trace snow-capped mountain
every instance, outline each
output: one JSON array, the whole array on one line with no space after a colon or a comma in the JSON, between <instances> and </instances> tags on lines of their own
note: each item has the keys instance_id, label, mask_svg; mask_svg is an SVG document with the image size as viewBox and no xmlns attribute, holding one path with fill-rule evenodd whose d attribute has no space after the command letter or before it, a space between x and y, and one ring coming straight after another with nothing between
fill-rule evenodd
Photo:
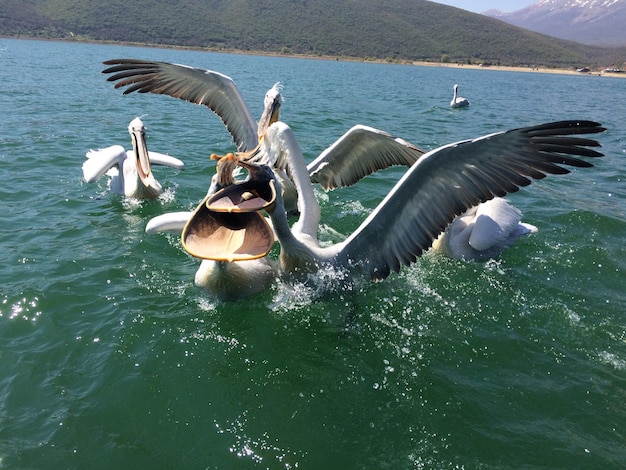
<instances>
[{"instance_id":1,"label":"snow-capped mountain","mask_svg":"<svg viewBox=\"0 0 626 470\"><path fill-rule=\"evenodd\" d=\"M544 34L585 44L604 46L621 46L626 45L626 0L540 0L528 7L514 12L506 13L496 10L487 11L484 14L501 20L511 24Z\"/></svg>"}]
</instances>

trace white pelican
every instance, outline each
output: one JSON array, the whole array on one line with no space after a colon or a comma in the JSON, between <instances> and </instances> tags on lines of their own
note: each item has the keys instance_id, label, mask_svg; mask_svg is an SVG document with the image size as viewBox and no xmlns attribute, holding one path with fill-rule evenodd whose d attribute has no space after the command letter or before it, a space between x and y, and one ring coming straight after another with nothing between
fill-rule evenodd
<instances>
[{"instance_id":1,"label":"white pelican","mask_svg":"<svg viewBox=\"0 0 626 470\"><path fill-rule=\"evenodd\" d=\"M265 291L277 276L276 263L264 257L239 261L215 260L203 259L194 277L194 284L219 299L226 300L233 300L248 297ZM146 226L146 234L152 234L166 232L181 234L194 212L190 211L181 211L177 212L166 213L151 219ZM235 169L236 161L234 157L228 156L219 160L209 190L199 206L201 208L211 196L221 189L236 183L233 174Z\"/></svg>"},{"instance_id":2,"label":"white pelican","mask_svg":"<svg viewBox=\"0 0 626 470\"><path fill-rule=\"evenodd\" d=\"M354 127L306 167L313 183L319 183L326 190L353 184L368 174L394 164L400 164L401 158L406 158L404 165L410 166L417 161L423 151L407 142L376 129L358 125ZM434 249L450 257L463 260L482 261L499 256L503 250L513 245L515 241L523 235L536 232L537 228L529 224L521 222L521 212L502 198L497 197L469 209L454 220L437 239L433 244ZM388 158L388 162L376 161Z\"/></svg>"},{"instance_id":3,"label":"white pelican","mask_svg":"<svg viewBox=\"0 0 626 470\"><path fill-rule=\"evenodd\" d=\"M460 108L469 106L469 102L466 98L458 96L457 97L458 90L458 86L456 83L454 86L454 90L453 99L451 100L450 107L453 108Z\"/></svg>"},{"instance_id":4,"label":"white pelican","mask_svg":"<svg viewBox=\"0 0 626 470\"><path fill-rule=\"evenodd\" d=\"M151 170L151 164L163 165L179 169L184 169L184 163L178 159L170 156L154 152L148 152L145 137L145 127L140 118L134 118L127 127L131 137L133 150L126 151L122 146L116 145L97 150L90 150L86 155L87 159L82 165L84 180L89 183L95 181L105 174L111 176L109 183L110 190L129 198L142 199L149 199L156 198L162 191L161 185L154 177Z\"/></svg>"},{"instance_id":5,"label":"white pelican","mask_svg":"<svg viewBox=\"0 0 626 470\"><path fill-rule=\"evenodd\" d=\"M521 222L521 211L502 198L496 197L468 210L456 218L434 242L432 248L450 257L462 260L484 261L498 257L505 249L513 245L517 239L527 234L538 232L538 228L530 224Z\"/></svg>"},{"instance_id":6,"label":"white pelican","mask_svg":"<svg viewBox=\"0 0 626 470\"><path fill-rule=\"evenodd\" d=\"M327 189L348 185L377 169L373 167L385 167L388 161L403 161L408 167L424 153L410 144L385 132L359 125L352 128L308 166L306 173L311 172L314 180ZM218 298L228 299L246 297L266 290L278 273L275 261L261 257L253 259L233 261L203 259L195 277L195 284ZM259 144L261 153L271 155L275 164L291 174L293 169L303 165L304 158L292 131L282 122L273 123ZM194 212L184 211L163 214L150 220L146 227L146 233L151 234L167 231L181 234ZM231 154L219 159L209 192L197 208L202 208L208 199L220 189L234 184L233 168L236 164L236 158ZM319 206L315 202L299 209L305 212L300 219L309 221L304 231L312 238L316 237L319 218ZM301 172L294 172L296 180L306 193L315 200L309 178ZM274 174L281 185L283 180L275 167ZM293 154L300 163L290 162ZM234 240L242 238L233 236ZM289 178L289 184L294 185ZM292 200L297 202L297 196Z\"/></svg>"},{"instance_id":7,"label":"white pelican","mask_svg":"<svg viewBox=\"0 0 626 470\"><path fill-rule=\"evenodd\" d=\"M548 174L565 174L570 172L563 166L588 167L593 165L575 156L599 157L603 155L589 147L599 147L598 141L575 136L605 131L600 124L588 121L562 121L490 134L476 139L458 142L430 151L411 167L374 211L367 218L345 241L326 247L319 247L316 234L319 217L319 208L310 184L302 184L309 176L301 155L293 155L288 160L293 165L290 169L299 193L300 219L291 229L284 210L281 191L276 191L276 203L265 210L271 215L274 232L281 246L280 265L282 272L288 274L313 272L325 266L347 272L352 277L361 277L365 279L383 279L403 265L409 265L430 248L433 242L455 217L482 202L513 192ZM276 183L273 173L265 164L257 167L240 160L238 164L248 169L252 181L271 186ZM284 128L281 137L292 135ZM223 248L225 252L231 251L227 243ZM289 146L284 146L277 151L287 151ZM267 130L270 137L274 125ZM232 192L232 186L223 190ZM250 191L249 184L244 190Z\"/></svg>"},{"instance_id":8,"label":"white pelican","mask_svg":"<svg viewBox=\"0 0 626 470\"><path fill-rule=\"evenodd\" d=\"M124 94L133 92L163 94L201 105L205 105L221 118L240 152L249 152L242 157L256 163L263 163L273 168L284 185L290 183L280 171L286 168L285 161L280 162L272 161L274 152L267 152L259 145L270 125L279 119L279 111L282 101L279 82L265 94L263 113L257 125L235 82L229 77L218 72L177 64L130 59L116 59L103 62L109 66L102 73L111 74L106 80L115 82L115 88L126 87ZM318 157L309 167L313 179L327 189L354 183L366 175L393 165L411 165L425 152L412 145L385 132L367 126L355 126ZM286 192L291 188L282 188Z\"/></svg>"}]
</instances>

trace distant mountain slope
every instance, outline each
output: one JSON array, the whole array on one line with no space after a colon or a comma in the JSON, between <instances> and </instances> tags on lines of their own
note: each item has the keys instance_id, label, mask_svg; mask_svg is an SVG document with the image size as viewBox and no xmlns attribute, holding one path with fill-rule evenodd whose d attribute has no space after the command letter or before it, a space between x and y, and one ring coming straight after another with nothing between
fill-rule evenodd
<instances>
[{"instance_id":1,"label":"distant mountain slope","mask_svg":"<svg viewBox=\"0 0 626 470\"><path fill-rule=\"evenodd\" d=\"M626 49L618 51L586 46L552 38L520 29L494 19L424 0L198 0L49 0L0 0L0 35L118 41L198 47L223 50L324 55L393 60L419 60L467 63L491 62L500 64L566 67L607 65L626 58Z\"/></svg>"},{"instance_id":2,"label":"distant mountain slope","mask_svg":"<svg viewBox=\"0 0 626 470\"><path fill-rule=\"evenodd\" d=\"M494 10L484 13L487 15L517 26L548 35L585 44L601 46L626 46L626 0L541 0L528 7L514 12L505 13Z\"/></svg>"}]
</instances>

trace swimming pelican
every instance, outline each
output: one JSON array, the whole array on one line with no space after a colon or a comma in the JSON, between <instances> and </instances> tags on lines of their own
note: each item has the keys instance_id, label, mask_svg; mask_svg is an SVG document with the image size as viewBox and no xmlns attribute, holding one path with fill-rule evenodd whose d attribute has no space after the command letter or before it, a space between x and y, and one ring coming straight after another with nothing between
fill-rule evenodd
<instances>
[{"instance_id":1,"label":"swimming pelican","mask_svg":"<svg viewBox=\"0 0 626 470\"><path fill-rule=\"evenodd\" d=\"M184 163L178 159L170 156L154 152L148 152L145 137L145 127L140 118L135 118L129 123L128 130L131 136L133 150L126 151L122 146L116 145L97 150L90 150L86 155L87 159L82 165L84 180L89 183L95 181L105 174L111 176L109 183L110 190L129 198L142 199L149 199L156 198L162 191L161 185L154 177L151 170L151 164L164 165L179 169L184 169Z\"/></svg>"},{"instance_id":2,"label":"swimming pelican","mask_svg":"<svg viewBox=\"0 0 626 470\"><path fill-rule=\"evenodd\" d=\"M274 280L277 274L275 262L264 257L239 261L215 260L203 259L194 277L194 284L198 287L205 290L214 297L223 300L233 300L253 296L266 290ZM180 235L195 212L189 211L180 211L162 214L151 219L146 226L145 233L150 234L169 232ZM198 207L202 207L211 196L221 189L235 184L235 172L236 159L231 156L226 156L218 161L215 174L206 196Z\"/></svg>"},{"instance_id":3,"label":"swimming pelican","mask_svg":"<svg viewBox=\"0 0 626 470\"><path fill-rule=\"evenodd\" d=\"M562 121L490 134L476 139L449 144L429 152L410 168L379 205L345 241L321 248L316 237L319 209L310 185L302 184L309 176L301 155L293 155L288 160L294 165L291 169L299 195L300 217L294 227L290 227L283 206L281 191L277 190L275 204L266 208L271 218L275 234L281 246L280 267L284 274L315 272L324 266L345 271L352 277L361 277L367 280L384 279L393 271L416 261L455 217L480 203L515 191L548 174L566 174L570 171L563 166L590 167L594 165L575 156L598 157L603 155L589 147L600 147L598 141L575 136L601 132L605 130L600 124L588 121ZM264 186L276 184L274 174L266 165L256 166L238 160L250 173L250 180ZM282 136L291 134L283 129Z\"/></svg>"},{"instance_id":4,"label":"swimming pelican","mask_svg":"<svg viewBox=\"0 0 626 470\"><path fill-rule=\"evenodd\" d=\"M434 242L432 248L450 257L462 260L484 261L498 257L505 249L513 245L521 236L539 231L536 227L530 224L521 222L521 211L502 198L496 197L468 210L456 218Z\"/></svg>"},{"instance_id":5,"label":"swimming pelican","mask_svg":"<svg viewBox=\"0 0 626 470\"><path fill-rule=\"evenodd\" d=\"M327 189L348 185L373 171L371 162L381 167L388 165L384 160L403 161L409 167L424 152L410 144L385 132L359 125L352 128L308 166L305 172L313 174L313 179ZM250 296L264 291L278 274L276 262L266 257L234 261L222 260L218 261L203 259L195 277L195 285L204 289L217 298L230 299ZM290 154L295 155L303 166L304 158L292 131L282 122L273 123L260 144L264 153L273 155L273 161L289 173L298 166L290 161ZM182 211L163 214L150 220L146 227L146 233L151 234L168 231L180 235L195 212ZM232 171L237 159L231 154L219 159L209 191L198 207L202 208L218 190L235 184ZM311 238L316 237L319 218L319 205L308 204L303 219L311 221L304 230ZM294 172L300 177L299 184L305 188L311 187L311 181L300 172ZM306 193L314 199L311 190L304 189ZM275 176L282 185L278 172L274 171Z\"/></svg>"},{"instance_id":6,"label":"swimming pelican","mask_svg":"<svg viewBox=\"0 0 626 470\"><path fill-rule=\"evenodd\" d=\"M455 108L460 108L469 106L469 102L466 98L462 97L457 97L458 87L457 83L454 86L454 90L453 99L451 100L450 107Z\"/></svg>"}]
</instances>

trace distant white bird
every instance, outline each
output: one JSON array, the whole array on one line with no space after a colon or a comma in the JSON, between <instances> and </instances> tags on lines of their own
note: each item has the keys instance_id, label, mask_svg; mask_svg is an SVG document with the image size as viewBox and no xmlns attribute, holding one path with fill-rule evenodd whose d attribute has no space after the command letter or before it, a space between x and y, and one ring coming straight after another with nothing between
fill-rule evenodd
<instances>
[{"instance_id":1,"label":"distant white bird","mask_svg":"<svg viewBox=\"0 0 626 470\"><path fill-rule=\"evenodd\" d=\"M458 86L459 85L455 84L453 89L454 89L453 99L451 100L450 105L451 108L460 108L469 106L469 102L466 98L458 96L457 97L458 90Z\"/></svg>"},{"instance_id":2,"label":"distant white bird","mask_svg":"<svg viewBox=\"0 0 626 470\"><path fill-rule=\"evenodd\" d=\"M300 154L287 159L294 166L291 170L298 192L301 215L294 227L289 226L283 205L281 191L277 190L275 203L265 209L270 214L275 234L281 246L280 267L284 274L306 274L327 267L344 271L351 276L369 279L383 279L403 265L409 265L419 257L457 216L480 203L515 191L548 174L562 174L570 172L563 166L590 167L590 163L574 156L599 157L603 155L589 147L599 147L598 141L574 136L605 131L599 124L587 121L563 121L491 134L480 138L450 144L429 152L410 168L387 196L352 235L343 242L320 248L316 234L319 217L319 208L310 184L302 184L308 177L308 172ZM264 165L257 167L240 160L238 164L248 169L250 181L258 183L258 190L277 184L272 171ZM221 247L211 246L209 250L237 259L228 241ZM235 200L236 185L223 189ZM241 189L248 193L255 191L249 183ZM220 242L207 233L206 238L208 243ZM285 151L291 146L287 145L276 150ZM284 129L281 136L290 135ZM198 238L196 247L202 242Z\"/></svg>"},{"instance_id":3,"label":"distant white bird","mask_svg":"<svg viewBox=\"0 0 626 470\"><path fill-rule=\"evenodd\" d=\"M521 222L521 211L502 198L497 197L471 208L461 215L457 217L433 243L433 249L437 250L450 257L463 260L482 261L498 257L505 249L513 245L515 241L524 235L537 232L537 227Z\"/></svg>"},{"instance_id":4,"label":"distant white bird","mask_svg":"<svg viewBox=\"0 0 626 470\"><path fill-rule=\"evenodd\" d=\"M162 191L162 186L154 177L151 170L151 164L168 166L178 169L184 169L184 163L177 158L154 152L148 152L145 137L145 126L139 118L135 118L130 123L128 128L131 138L133 149L126 151L120 144L97 150L90 150L86 155L87 159L82 165L84 180L90 184L106 174L111 177L109 184L110 190L129 198L142 199L156 198Z\"/></svg>"}]
</instances>

